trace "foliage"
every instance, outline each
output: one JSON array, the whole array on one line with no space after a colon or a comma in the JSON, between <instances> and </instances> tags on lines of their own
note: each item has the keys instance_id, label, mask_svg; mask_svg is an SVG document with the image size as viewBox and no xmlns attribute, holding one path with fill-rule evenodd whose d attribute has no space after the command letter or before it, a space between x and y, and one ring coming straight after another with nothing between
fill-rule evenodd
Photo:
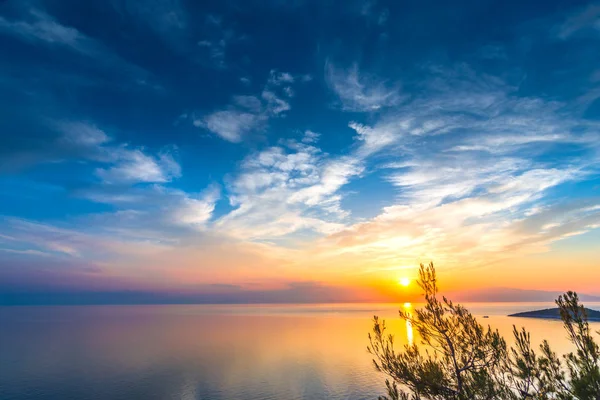
<instances>
[{"instance_id":1,"label":"foliage","mask_svg":"<svg viewBox=\"0 0 600 400\"><path fill-rule=\"evenodd\" d=\"M411 324L421 337L421 346L411 343L398 352L395 348L393 335L387 334L385 322L374 316L373 332L369 336L368 350L374 357L375 368L389 377L386 386L389 397L383 396L379 400L476 400L490 399L525 400L529 399L544 400L600 400L600 349L592 335L585 310L575 292L567 292L556 301L568 338L575 347L575 351L560 358L551 349L547 341L540 344L538 353L532 348L530 335L525 329L513 327L514 345L509 348L505 340L498 331L483 327L467 309L445 298L439 299L435 267L431 262L428 266L421 265L419 272L419 286L424 290L425 306L411 314L400 310L400 316Z\"/></svg>"}]
</instances>

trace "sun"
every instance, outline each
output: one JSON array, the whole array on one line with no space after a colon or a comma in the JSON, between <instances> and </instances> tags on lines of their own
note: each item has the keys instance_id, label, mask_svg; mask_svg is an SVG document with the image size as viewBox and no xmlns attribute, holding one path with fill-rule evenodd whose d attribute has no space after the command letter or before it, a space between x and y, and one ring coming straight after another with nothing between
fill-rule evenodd
<instances>
[{"instance_id":1,"label":"sun","mask_svg":"<svg viewBox=\"0 0 600 400\"><path fill-rule=\"evenodd\" d=\"M403 278L399 279L399 284L402 286L406 287L410 285L410 279L406 277L401 277Z\"/></svg>"}]
</instances>

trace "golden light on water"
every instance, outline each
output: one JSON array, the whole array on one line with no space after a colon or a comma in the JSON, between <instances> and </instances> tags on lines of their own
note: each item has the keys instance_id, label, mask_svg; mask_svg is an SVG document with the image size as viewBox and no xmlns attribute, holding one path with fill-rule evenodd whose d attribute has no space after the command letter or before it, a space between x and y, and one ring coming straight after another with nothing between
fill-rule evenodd
<instances>
[{"instance_id":1,"label":"golden light on water","mask_svg":"<svg viewBox=\"0 0 600 400\"><path fill-rule=\"evenodd\" d=\"M406 327L407 341L409 345L412 345L414 341L413 330L412 324L410 320L406 320ZM412 309L412 305L409 301L404 304L405 313L410 317L412 317L412 313L410 311L411 307Z\"/></svg>"},{"instance_id":2,"label":"golden light on water","mask_svg":"<svg viewBox=\"0 0 600 400\"><path fill-rule=\"evenodd\" d=\"M414 340L413 333L413 329L412 324L410 320L406 320L407 339L409 345L413 345Z\"/></svg>"}]
</instances>

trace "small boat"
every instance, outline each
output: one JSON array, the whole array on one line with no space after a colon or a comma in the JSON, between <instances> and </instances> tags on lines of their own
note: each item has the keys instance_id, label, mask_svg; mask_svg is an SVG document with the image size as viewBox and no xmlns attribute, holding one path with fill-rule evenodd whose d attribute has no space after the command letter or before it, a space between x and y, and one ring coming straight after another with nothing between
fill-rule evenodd
<instances>
[{"instance_id":1,"label":"small boat","mask_svg":"<svg viewBox=\"0 0 600 400\"><path fill-rule=\"evenodd\" d=\"M483 318L486 319L490 317L488 315L484 315Z\"/></svg>"}]
</instances>

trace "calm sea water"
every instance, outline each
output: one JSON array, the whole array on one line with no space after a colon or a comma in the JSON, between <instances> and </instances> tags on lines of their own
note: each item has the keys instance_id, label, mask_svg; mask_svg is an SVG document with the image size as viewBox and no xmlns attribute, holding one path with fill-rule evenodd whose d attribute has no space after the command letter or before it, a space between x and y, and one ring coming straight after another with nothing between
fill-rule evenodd
<instances>
[{"instance_id":1,"label":"calm sea water","mask_svg":"<svg viewBox=\"0 0 600 400\"><path fill-rule=\"evenodd\" d=\"M0 400L66 400L70 399L161 400L216 400L373 399L383 392L384 377L374 371L366 347L373 314L385 317L399 344L417 339L403 321L398 320L397 310L404 305L384 304L317 305L244 305L106 306L64 307L0 307ZM535 342L547 337L558 352L570 349L560 322L506 317L509 313L549 307L553 304L529 303L469 304L474 314L490 318L481 320L509 335L513 324L527 326ZM600 309L600 304L589 303L590 307Z\"/></svg>"}]
</instances>

